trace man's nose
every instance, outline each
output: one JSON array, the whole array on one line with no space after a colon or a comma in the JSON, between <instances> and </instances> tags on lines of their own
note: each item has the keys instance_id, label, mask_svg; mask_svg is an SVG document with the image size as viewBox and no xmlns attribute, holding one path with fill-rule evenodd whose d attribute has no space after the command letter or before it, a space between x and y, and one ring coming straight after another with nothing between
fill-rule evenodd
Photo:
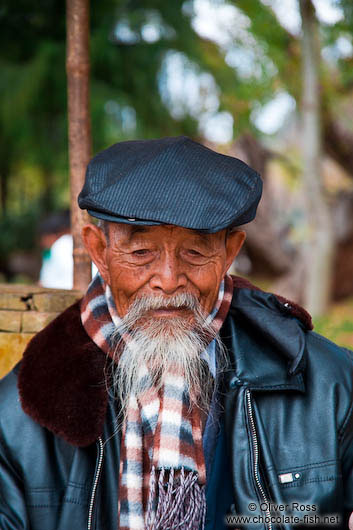
<instances>
[{"instance_id":1,"label":"man's nose","mask_svg":"<svg viewBox=\"0 0 353 530\"><path fill-rule=\"evenodd\" d=\"M163 292L167 294L172 294L180 289L185 287L187 283L187 278L183 270L179 258L173 254L163 254L156 264L154 273L150 280L150 287L155 291Z\"/></svg>"}]
</instances>

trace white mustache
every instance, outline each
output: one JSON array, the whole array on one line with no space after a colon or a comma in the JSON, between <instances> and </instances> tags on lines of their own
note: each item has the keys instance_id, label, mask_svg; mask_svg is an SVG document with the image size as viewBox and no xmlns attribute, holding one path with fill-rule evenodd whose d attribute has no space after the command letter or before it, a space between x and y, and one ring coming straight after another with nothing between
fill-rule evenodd
<instances>
[{"instance_id":1,"label":"white mustache","mask_svg":"<svg viewBox=\"0 0 353 530\"><path fill-rule=\"evenodd\" d=\"M169 297L161 296L142 296L136 299L131 305L128 310L126 321L127 324L139 319L152 310L176 308L175 309L181 308L189 310L202 319L205 318L204 314L199 301L196 296L190 293L180 293Z\"/></svg>"}]
</instances>

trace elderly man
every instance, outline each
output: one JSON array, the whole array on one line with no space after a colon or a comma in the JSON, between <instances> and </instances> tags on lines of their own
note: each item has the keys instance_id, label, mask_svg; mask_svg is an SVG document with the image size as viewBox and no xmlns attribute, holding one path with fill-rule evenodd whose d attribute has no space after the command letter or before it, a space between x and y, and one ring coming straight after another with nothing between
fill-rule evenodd
<instances>
[{"instance_id":1,"label":"elderly man","mask_svg":"<svg viewBox=\"0 0 353 530\"><path fill-rule=\"evenodd\" d=\"M70 307L31 341L20 364L0 384L0 528L8 530L129 529L213 529L234 528L289 529L309 526L346 528L353 505L353 479L352 364L349 353L312 332L311 319L303 309L226 273L244 242L244 232L236 228L252 220L262 191L259 175L240 161L214 152L188 139L183 137L119 143L97 155L89 165L79 204L100 222L83 227L84 242L99 271L81 302Z\"/></svg>"}]
</instances>

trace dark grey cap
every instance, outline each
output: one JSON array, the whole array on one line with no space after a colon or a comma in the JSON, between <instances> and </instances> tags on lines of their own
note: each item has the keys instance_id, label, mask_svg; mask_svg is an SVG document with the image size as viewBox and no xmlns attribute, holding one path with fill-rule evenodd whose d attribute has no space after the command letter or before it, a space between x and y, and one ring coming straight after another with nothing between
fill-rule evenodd
<instances>
[{"instance_id":1,"label":"dark grey cap","mask_svg":"<svg viewBox=\"0 0 353 530\"><path fill-rule=\"evenodd\" d=\"M250 222L255 216L262 189L262 182L260 176L243 162L236 158L220 154L186 137L182 136L140 141L129 141L118 143L97 154L88 165L84 186L78 198L80 208L88 210L89 214L97 218L113 222L143 225L170 224L211 233L230 227L241 225Z\"/></svg>"}]
</instances>

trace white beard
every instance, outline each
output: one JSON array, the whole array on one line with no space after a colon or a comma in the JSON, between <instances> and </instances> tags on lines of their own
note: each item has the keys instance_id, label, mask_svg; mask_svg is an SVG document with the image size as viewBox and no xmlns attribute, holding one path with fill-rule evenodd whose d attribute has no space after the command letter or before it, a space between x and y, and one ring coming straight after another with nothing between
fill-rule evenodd
<instances>
[{"instance_id":1,"label":"white beard","mask_svg":"<svg viewBox=\"0 0 353 530\"><path fill-rule=\"evenodd\" d=\"M114 394L120 400L121 410L121 420L124 421L130 396L137 396L144 391L143 382L138 376L141 365L147 366L154 388L158 391L162 387L167 375L176 371L183 376L189 395L190 408L196 405L207 414L213 387L213 379L200 355L214 338L218 341L217 362L218 369L224 360L224 349L218 335L210 325L206 324L206 317L203 313L198 300L192 295L185 293L170 298L158 297L145 297L137 299L131 306L127 314L122 321L122 325L116 328L112 338L116 342L114 356L118 355L122 345L121 335L127 330L132 341L127 344L123 343L123 349L117 364L112 362L111 384ZM151 310L166 307L186 308L193 313L193 323L187 317L163 318L156 318L148 317L147 313Z\"/></svg>"}]
</instances>

